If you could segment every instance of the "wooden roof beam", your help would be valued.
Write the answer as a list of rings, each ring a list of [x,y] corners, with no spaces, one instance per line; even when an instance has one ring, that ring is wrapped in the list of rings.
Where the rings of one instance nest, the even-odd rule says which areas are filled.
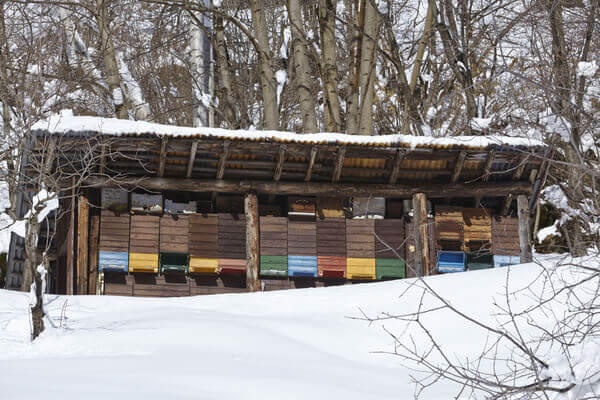
[[[335,183],[339,182],[341,175],[342,170],[345,157],[346,149],[345,147],[340,147],[339,149],[338,147],[337,157],[334,170],[332,177],[332,182]]]
[[[191,145],[190,153],[187,166],[186,178],[191,178],[196,155],[198,146],[198,140],[194,140]]]
[[[277,162],[273,176],[273,180],[275,181],[279,181],[280,180],[283,169],[283,165],[285,161],[285,156],[287,147],[285,144],[281,144],[283,145],[280,145],[278,154],[277,158]]]
[[[466,159],[467,157],[467,152],[465,151],[460,151],[457,157],[456,161],[454,165],[454,170],[452,175],[451,180],[453,183],[457,181],[460,175]]]
[[[400,170],[400,166],[405,157],[407,153],[406,151],[398,149],[395,157],[392,171],[389,178],[389,184],[395,184],[397,180]]]
[[[309,182],[311,179],[312,172],[315,162],[318,149],[317,147],[312,147],[311,149],[309,161],[305,177],[305,182]]]
[[[164,175],[166,163],[166,158],[168,139],[165,135],[161,140],[160,148],[159,163],[157,171],[157,176],[159,177],[163,177]]]
[[[224,141],[222,147],[222,151],[221,156],[218,163],[217,171],[216,175],[216,179],[220,180],[223,179],[224,174],[226,165],[226,162],[230,152],[230,141]]]
[[[487,157],[482,175],[482,180],[486,183],[489,179],[490,174],[492,165],[495,158],[496,152],[497,151],[493,149],[491,150],[490,150]]]

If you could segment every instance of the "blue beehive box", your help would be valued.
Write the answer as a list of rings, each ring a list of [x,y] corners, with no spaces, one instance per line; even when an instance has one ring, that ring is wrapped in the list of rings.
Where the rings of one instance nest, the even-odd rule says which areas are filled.
[[[437,251],[437,268],[438,272],[460,272],[465,271],[465,253],[457,251]]]
[[[129,252],[123,252],[100,251],[99,254],[99,258],[98,267],[99,271],[115,271],[128,272],[129,260]]]
[[[498,255],[494,255],[493,258],[494,267],[507,267],[505,266],[520,264],[520,256]]]
[[[288,275],[292,277],[317,277],[318,270],[317,265],[317,256],[302,256],[288,255]]]

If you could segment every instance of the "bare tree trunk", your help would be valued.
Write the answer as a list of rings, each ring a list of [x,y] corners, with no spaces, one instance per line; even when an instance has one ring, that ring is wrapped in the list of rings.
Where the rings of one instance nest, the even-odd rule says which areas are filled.
[[[264,120],[265,129],[274,130],[279,129],[279,110],[277,102],[277,86],[273,70],[273,56],[270,49],[265,17],[263,0],[250,0],[251,10],[255,36],[258,44],[260,48],[258,53],[260,72],[260,78],[263,98]]]
[[[308,133],[319,132],[318,128],[315,109],[316,105],[312,95],[310,69],[308,50],[303,39],[305,35],[303,29],[303,22],[301,6],[299,0],[288,0],[287,5],[292,35],[293,63],[294,61],[295,77],[294,82],[296,91],[298,96],[303,125],[303,132]]]
[[[215,33],[217,49],[216,48],[217,61],[217,65],[220,81],[220,98],[224,112],[224,118],[234,130],[241,128],[239,120],[236,115],[235,103],[233,96],[227,48],[225,43],[223,18],[218,16],[215,19]]]
[[[360,107],[359,128],[358,133],[366,135],[373,135],[374,124],[373,117],[374,85],[376,78],[376,55],[377,41],[380,25],[380,20],[378,11],[373,5],[371,1],[366,1],[365,5],[364,22],[364,33],[362,39],[362,45],[360,63],[360,90],[359,95]]]
[[[346,133],[353,134],[357,134],[359,130],[358,122],[359,116],[359,77],[360,73],[359,68],[359,63],[361,48],[360,44],[362,35],[361,33],[364,27],[364,8],[365,0],[346,0],[346,9],[348,13],[347,42],[349,57],[349,72],[350,76],[349,89],[349,93],[346,99]]]
[[[38,253],[37,248],[39,225],[36,212],[32,212],[31,216],[26,222],[25,244],[26,254],[23,279],[24,287],[28,281],[29,283],[25,289],[29,291],[33,279],[35,294],[35,303],[30,305],[31,309],[32,327],[31,339],[33,340],[38,337],[44,330],[44,324],[43,319],[44,315],[43,304],[43,285],[42,278],[37,268]]]
[[[328,132],[340,132],[342,124],[341,113],[341,107],[339,99],[336,48],[335,23],[337,0],[319,0],[318,14],[320,31],[321,45],[321,71],[323,86],[324,108],[324,118],[325,130]]]
[[[205,19],[204,14],[197,14],[195,19],[190,22],[189,33],[191,74],[192,76],[192,84],[195,102],[193,116],[193,126],[197,127],[202,126],[209,126],[209,107],[205,105],[203,97],[208,91],[208,79],[209,71],[207,59],[211,57],[204,45],[205,41],[204,33],[198,23],[205,23]]]

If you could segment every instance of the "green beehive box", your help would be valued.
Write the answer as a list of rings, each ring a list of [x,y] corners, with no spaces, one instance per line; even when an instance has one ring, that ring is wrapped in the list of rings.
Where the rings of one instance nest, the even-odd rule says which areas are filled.
[[[188,273],[189,267],[189,255],[184,253],[160,253],[160,274],[171,273]]]
[[[477,270],[493,268],[493,255],[489,253],[467,253],[467,270]]]
[[[405,278],[405,261],[398,258],[392,259],[376,258],[376,280],[387,279],[392,279]]]
[[[267,276],[287,276],[288,272],[288,256],[260,256],[260,275]]]

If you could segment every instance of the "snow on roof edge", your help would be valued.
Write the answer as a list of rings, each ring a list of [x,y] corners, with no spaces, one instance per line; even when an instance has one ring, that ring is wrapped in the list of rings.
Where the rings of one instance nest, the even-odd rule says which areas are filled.
[[[464,136],[442,137],[417,136],[397,134],[376,136],[356,135],[326,132],[305,134],[298,134],[293,132],[248,130],[229,130],[218,128],[173,126],[147,122],[88,116],[75,116],[53,115],[48,118],[38,121],[33,125],[32,130],[43,131],[53,134],[62,134],[78,132],[93,132],[104,135],[124,136],[137,135],[152,135],[172,137],[193,137],[200,136],[236,140],[271,141],[306,143],[326,143],[370,146],[399,145],[412,148],[462,146],[472,148],[486,148],[491,145],[522,147],[545,147],[544,143],[535,139],[497,135],[483,136]]]

